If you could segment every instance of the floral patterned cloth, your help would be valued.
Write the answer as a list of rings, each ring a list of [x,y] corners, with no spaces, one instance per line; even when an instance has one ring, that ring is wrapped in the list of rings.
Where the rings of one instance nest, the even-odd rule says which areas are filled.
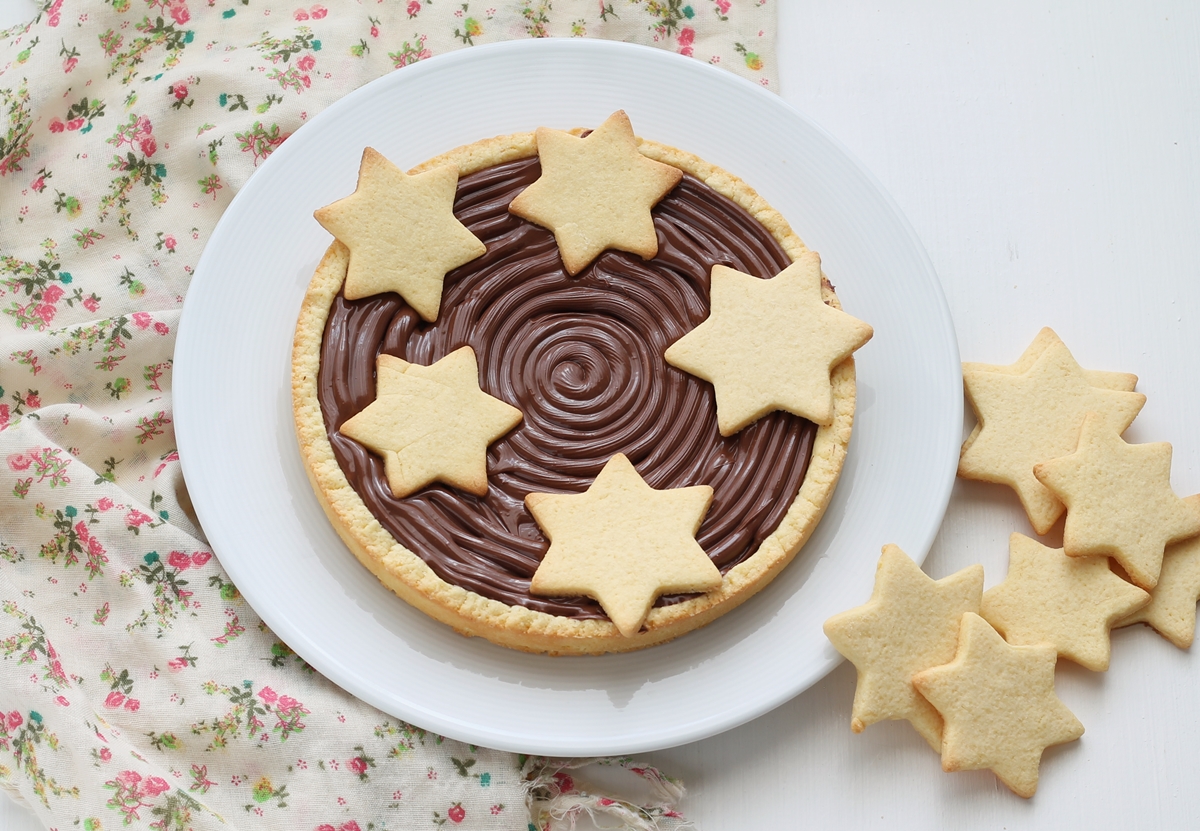
[[[251,0],[52,0],[32,23],[0,33],[0,605],[0,787],[29,804],[50,827],[191,829],[228,828],[334,831],[429,827],[532,829],[601,810],[633,828],[676,825],[680,788],[650,768],[612,759],[650,786],[644,805],[615,800],[583,786],[578,763],[551,763],[449,741],[374,710],[323,679],[263,625],[221,568],[191,515],[174,442],[170,391],[174,336],[193,266],[225,206],[258,165],[304,121],[358,85],[410,63],[466,45],[517,37],[570,36],[605,37],[650,44],[719,64],[768,87],[773,86],[774,9],[764,0],[548,0],[333,2]]]

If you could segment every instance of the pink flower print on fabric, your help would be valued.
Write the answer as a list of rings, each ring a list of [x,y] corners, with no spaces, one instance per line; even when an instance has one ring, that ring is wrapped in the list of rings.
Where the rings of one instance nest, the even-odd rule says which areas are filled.
[[[104,545],[88,531],[88,524],[80,519],[73,528],[80,545],[85,545],[88,550],[88,573],[92,576],[103,574],[103,564],[108,562],[108,552],[104,549]],[[82,587],[82,591],[88,591],[86,584]]]
[[[170,790],[170,784],[160,777],[152,776],[144,779],[137,771],[126,770],[118,773],[115,778],[105,783],[105,787],[117,791],[107,804],[125,814],[123,824],[129,824],[140,817],[139,810],[152,804],[145,799],[156,797]]]
[[[132,123],[122,127],[119,131],[109,142],[115,145],[118,149],[127,144],[138,147],[147,158],[151,156],[157,151],[157,143],[152,133],[152,124],[147,116],[130,117]],[[53,122],[51,127],[53,131]]]
[[[693,46],[695,35],[695,30],[689,27],[685,27],[680,30],[678,37],[678,42],[680,47],[679,52],[685,56],[692,56],[694,50]]]
[[[311,19],[322,19],[328,15],[328,10],[324,6],[318,5],[314,5],[310,9],[306,10],[302,8],[294,11],[293,16],[296,21],[303,21]]]
[[[66,131],[74,131],[79,129],[86,123],[86,119],[80,117],[64,122],[58,117],[51,118],[49,127],[52,133],[60,133]]]
[[[128,527],[138,527],[151,522],[151,517],[135,509],[130,511],[125,518],[125,522]]]
[[[49,676],[61,686],[69,686],[70,682],[66,674],[62,664],[55,649],[48,639],[46,642],[46,651],[49,662]]]
[[[142,779],[141,775],[137,772],[132,770],[125,770],[118,773],[115,779],[116,783],[124,788],[132,791],[136,790]]]
[[[186,2],[182,2],[177,0],[171,4],[168,11],[176,24],[181,25],[186,24],[191,18],[190,12],[187,7]]]
[[[141,790],[141,792],[149,796],[156,796],[170,790],[170,784],[164,779],[160,777],[150,777],[144,780]]]

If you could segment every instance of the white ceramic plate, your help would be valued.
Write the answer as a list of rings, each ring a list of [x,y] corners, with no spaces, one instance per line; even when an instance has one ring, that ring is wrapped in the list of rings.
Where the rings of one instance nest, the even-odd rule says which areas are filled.
[[[421,62],[366,85],[322,112],[276,151],[234,199],[207,245],[186,299],[175,358],[174,397],[179,447],[190,494],[213,549],[245,597],[279,637],[333,682],[385,712],[457,739],[500,749],[550,755],[616,754],[662,748],[710,736],[768,711],[822,678],[840,660],[820,631],[827,616],[868,599],[880,546],[893,541],[920,560],[931,545],[950,495],[962,426],[961,375],[952,322],[935,274],[915,234],[877,182],[828,135],[773,94],[722,70],[663,51],[606,41],[565,39],[484,45]],[[632,654],[569,658],[526,655],[460,636],[400,602],[356,561],[330,527],[306,479],[294,436],[289,377],[292,331],[305,287],[329,239],[311,212],[354,190],[362,146],[371,144],[403,169],[458,145],[502,133],[598,124],[615,109],[626,109],[638,134],[684,148],[741,176],[785,216],[809,246],[820,252],[846,310],[874,325],[876,337],[858,353],[858,413],[848,461],[825,519],[795,562],[758,597],[714,623],[674,642]]]

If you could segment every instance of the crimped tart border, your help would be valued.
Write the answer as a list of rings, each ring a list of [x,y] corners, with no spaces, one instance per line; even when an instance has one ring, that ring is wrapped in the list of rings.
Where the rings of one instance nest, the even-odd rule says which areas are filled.
[[[624,638],[608,620],[575,620],[497,601],[443,581],[420,557],[395,540],[373,516],[350,485],[333,455],[317,395],[321,343],[330,308],[345,278],[349,250],[335,239],[318,265],[304,298],[297,324],[292,357],[292,390],[297,437],[306,472],[324,511],[349,549],[383,584],[408,603],[466,636],[480,636],[496,644],[524,651],[557,655],[626,652],[662,643],[704,625],[741,604],[766,585],[794,558],[822,517],[840,475],[851,434],[856,396],[854,361],[850,356],[833,370],[834,422],[818,428],[805,480],[783,520],[754,554],[730,570],[717,590],[674,605],[652,609],[641,632]],[[780,215],[744,182],[726,171],[674,147],[639,139],[639,148],[646,157],[672,165],[697,178],[750,212],[775,238],[793,261],[808,249]],[[412,174],[443,164],[456,164],[460,177],[494,165],[537,155],[533,132],[494,137],[451,150],[412,169]],[[823,280],[825,301],[841,308],[830,284]]]

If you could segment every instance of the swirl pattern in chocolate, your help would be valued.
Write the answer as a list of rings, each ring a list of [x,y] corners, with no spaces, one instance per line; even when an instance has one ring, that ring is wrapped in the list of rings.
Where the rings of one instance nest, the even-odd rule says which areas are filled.
[[[659,489],[704,484],[714,487],[714,500],[696,538],[723,573],[751,555],[782,519],[805,477],[816,426],[795,416],[777,411],[727,439],[718,433],[712,386],[664,363],[663,351],[707,316],[710,268],[717,263],[766,278],[791,263],[774,238],[744,209],[688,176],[653,209],[660,253],[652,260],[609,250],[573,279],[565,274],[552,233],[507,213],[510,200],[541,174],[536,157],[490,167],[459,180],[454,213],[487,247],[487,254],[447,274],[439,320],[427,325],[394,293],[349,302],[339,295],[331,308],[322,345],[318,394],[334,456],[367,507],[396,540],[425,560],[443,580],[502,602],[573,618],[604,618],[599,606],[589,598],[545,598],[529,594],[529,582],[549,544],[522,504],[528,492],[584,492],[613,453],[624,452],[651,486]],[[472,346],[479,362],[482,390],[520,408],[525,421],[488,449],[489,494],[481,498],[436,484],[402,500],[391,496],[380,458],[337,431],[342,423],[375,399],[375,356],[382,352],[427,365],[464,345]],[[658,599],[659,606],[682,599],[674,595]]]

